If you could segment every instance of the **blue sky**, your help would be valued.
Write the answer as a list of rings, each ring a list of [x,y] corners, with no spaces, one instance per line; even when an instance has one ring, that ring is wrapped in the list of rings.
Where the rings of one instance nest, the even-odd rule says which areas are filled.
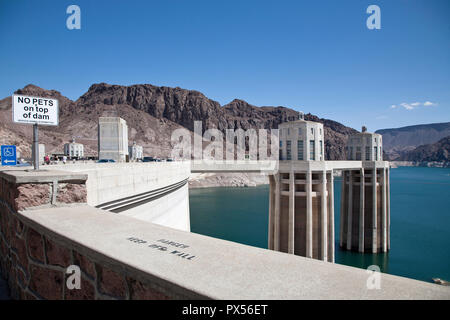
[[[48,89],[55,89],[72,99],[77,99],[94,83],[103,82],[125,85],[142,83],[195,89],[224,105],[237,97],[255,105],[282,105],[337,121],[358,129],[364,124],[371,130],[424,123],[450,121],[450,0],[341,0],[289,1],[217,0],[111,1],[95,0],[47,1],[0,0],[0,98],[6,97],[29,83]],[[67,30],[66,25],[66,7],[76,3],[81,9],[81,30]],[[373,3],[381,8],[381,30],[369,30],[366,26],[366,8]]]

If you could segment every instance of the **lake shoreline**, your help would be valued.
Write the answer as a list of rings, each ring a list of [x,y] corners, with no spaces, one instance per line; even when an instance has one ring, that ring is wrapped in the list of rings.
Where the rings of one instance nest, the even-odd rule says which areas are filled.
[[[210,173],[205,173],[201,174],[197,173],[196,174],[192,174],[189,180],[189,189],[197,189],[219,187],[240,187],[238,188],[254,187],[262,185],[269,185],[269,180],[267,175],[254,173],[222,173],[218,174]]]
[[[443,162],[435,161],[425,162],[405,161],[390,161],[391,168],[404,167],[418,167],[439,168],[450,168],[450,162]]]

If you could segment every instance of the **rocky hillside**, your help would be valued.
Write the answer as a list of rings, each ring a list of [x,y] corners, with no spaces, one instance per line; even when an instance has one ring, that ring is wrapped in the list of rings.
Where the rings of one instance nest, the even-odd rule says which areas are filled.
[[[422,145],[410,151],[406,151],[401,153],[399,157],[394,160],[401,161],[424,162],[430,162],[434,161],[439,162],[450,162],[450,136],[448,136],[432,144]]]
[[[62,95],[58,91],[42,89],[33,85],[29,85],[15,92],[19,94],[58,98],[60,105],[60,125],[56,127],[40,126],[40,142],[46,145],[46,153],[62,153],[64,144],[74,137],[79,142],[85,144],[85,154],[90,155],[97,155],[97,126],[98,118],[103,115],[118,115],[126,120],[129,128],[129,142],[135,141],[144,146],[146,154],[160,156],[169,156],[171,151],[170,140],[170,133],[181,126],[164,118],[157,119],[144,111],[136,109],[126,104],[107,105],[101,102],[85,104],[79,100],[73,101]],[[32,126],[15,124],[11,122],[11,97],[0,100],[0,120],[1,144],[18,144],[22,157],[29,157],[31,153]]]
[[[197,91],[178,88],[160,87],[147,84],[127,86],[113,85],[99,83],[91,86],[88,91],[74,102],[55,90],[46,90],[33,85],[29,85],[15,92],[21,94],[57,98],[60,102],[60,125],[56,127],[40,127],[40,141],[45,144],[47,152],[62,152],[64,144],[73,137],[78,141],[86,145],[86,152],[95,156],[97,148],[97,120],[99,116],[113,114],[126,119],[129,129],[129,140],[143,145],[145,155],[168,157],[171,151],[170,136],[174,129],[184,127],[192,131],[195,121],[202,121],[203,128],[234,129],[264,128],[268,129],[277,128],[280,123],[298,118],[298,112],[285,107],[254,106],[242,100],[235,100],[224,106]],[[23,156],[29,156],[32,133],[32,126],[12,124],[11,119],[11,97],[0,100],[0,131],[2,139],[1,143],[17,144]],[[324,124],[325,132],[326,158],[332,160],[344,159],[344,148],[348,134],[356,131],[332,120],[320,119],[310,113],[304,116],[308,120],[320,121]]]
[[[383,147],[390,160],[400,157],[401,154],[406,151],[412,151],[417,147],[422,145],[433,144],[441,139],[450,135],[450,122],[445,123],[440,123],[417,125],[391,129],[386,129],[375,131],[383,136]]]

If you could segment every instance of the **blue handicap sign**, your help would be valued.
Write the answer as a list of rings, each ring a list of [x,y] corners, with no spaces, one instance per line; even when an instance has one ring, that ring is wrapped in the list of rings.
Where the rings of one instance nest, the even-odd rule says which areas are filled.
[[[16,146],[14,145],[2,145],[1,148],[1,162],[2,166],[13,165],[13,166],[17,164],[17,159]]]

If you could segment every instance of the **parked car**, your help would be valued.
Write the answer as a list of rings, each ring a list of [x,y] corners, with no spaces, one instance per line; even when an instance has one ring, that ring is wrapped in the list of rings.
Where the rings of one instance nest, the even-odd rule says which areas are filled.
[[[171,158],[167,158],[166,161],[168,162],[172,162],[175,161]]]
[[[156,161],[156,159],[152,157],[146,156],[147,157],[143,157],[142,162],[152,162]]]
[[[115,163],[115,160],[111,159],[101,159],[96,162],[98,163]]]

